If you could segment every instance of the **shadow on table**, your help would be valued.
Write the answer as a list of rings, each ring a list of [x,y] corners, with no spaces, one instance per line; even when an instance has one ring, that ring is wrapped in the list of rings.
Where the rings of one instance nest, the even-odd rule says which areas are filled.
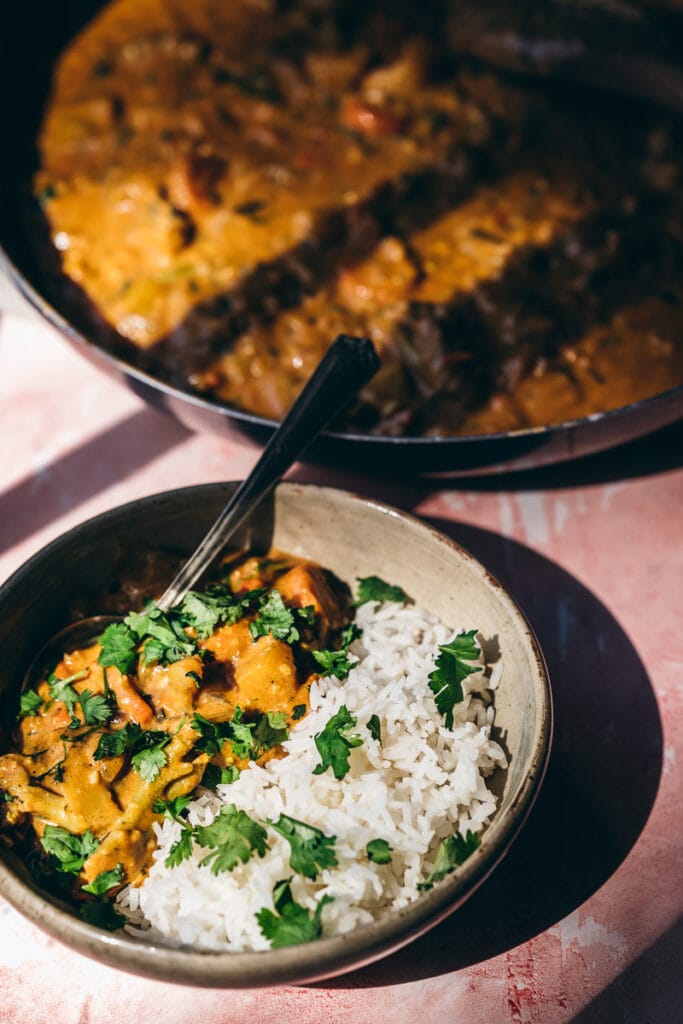
[[[547,660],[555,705],[555,736],[547,776],[535,806],[515,845],[495,872],[461,909],[425,936],[385,960],[322,985],[339,988],[381,986],[441,975],[481,962],[513,948],[552,926],[585,902],[609,878],[631,850],[647,820],[656,795],[662,767],[663,736],[656,700],[644,667],[625,633],[604,605],[575,578],[549,560],[518,543],[467,525],[431,520],[436,527],[451,536],[484,562],[520,603],[537,634]]]
[[[580,1012],[572,1020],[571,1024],[611,1024],[625,1020],[650,1024],[668,1024],[680,1018],[680,986],[681,952],[683,948],[683,918],[679,918],[665,933],[619,975]]]
[[[0,550],[5,550],[31,536],[50,522],[136,472],[191,436],[183,426],[153,410],[145,408],[117,423],[61,457],[41,471],[28,476],[0,495]]]

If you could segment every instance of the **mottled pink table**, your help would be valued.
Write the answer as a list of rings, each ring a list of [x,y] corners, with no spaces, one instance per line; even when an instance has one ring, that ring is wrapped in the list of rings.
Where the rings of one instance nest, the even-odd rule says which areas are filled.
[[[681,1019],[682,818],[679,762],[683,754],[683,630],[680,625],[683,602],[683,430],[678,426],[616,452],[577,464],[495,479],[439,483],[386,479],[298,466],[293,475],[366,492],[424,516],[468,547],[509,587],[527,613],[547,654],[556,704],[556,738],[546,783],[521,837],[503,865],[466,906],[426,937],[374,966],[316,986],[252,992],[200,991],[133,978],[85,959],[49,939],[0,901],[0,1020],[13,1024],[162,1021],[166,1024],[306,1024],[312,1022],[367,1024],[390,1021],[560,1024],[565,1021],[670,1024]],[[193,435],[143,406],[138,399],[83,362],[49,328],[7,316],[0,326],[0,383],[3,413],[0,470],[1,579],[62,530],[117,503],[177,485],[242,477],[255,459],[255,450],[209,437]]]

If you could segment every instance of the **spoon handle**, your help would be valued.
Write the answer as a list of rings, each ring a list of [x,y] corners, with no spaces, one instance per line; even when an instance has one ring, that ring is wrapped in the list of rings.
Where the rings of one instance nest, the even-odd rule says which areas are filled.
[[[228,540],[324,427],[342,410],[379,368],[379,360],[370,339],[340,335],[329,348],[288,413],[277,428],[252,471],[239,487],[203,540],[156,603],[157,607],[164,611],[179,603],[221,551]]]

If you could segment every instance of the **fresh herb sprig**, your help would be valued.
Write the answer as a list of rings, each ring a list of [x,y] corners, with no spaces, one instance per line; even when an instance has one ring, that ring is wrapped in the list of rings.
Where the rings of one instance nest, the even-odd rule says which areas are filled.
[[[262,858],[268,848],[266,829],[233,804],[226,804],[221,806],[219,813],[209,825],[196,827],[193,832],[194,838],[199,846],[211,849],[209,853],[200,861],[200,865],[210,865],[212,874],[216,875],[225,871],[231,871],[239,863],[246,863],[255,852]]]
[[[445,838],[441,843],[437,851],[433,867],[423,882],[418,884],[417,889],[422,892],[427,891],[468,859],[480,845],[480,840],[478,835],[468,830],[464,837],[459,831]]]
[[[290,865],[293,870],[312,880],[316,879],[320,871],[326,868],[335,867],[338,863],[334,849],[336,836],[328,836],[319,829],[281,813],[277,821],[268,821],[269,825],[289,842],[291,850],[290,855]]]
[[[362,578],[357,578],[358,586],[356,599],[354,604],[357,608],[370,601],[385,602],[410,603],[411,599],[400,586],[390,584],[379,577],[373,575]]]
[[[322,931],[321,915],[324,906],[332,902],[334,898],[326,893],[318,902],[312,914],[304,907],[293,900],[290,886],[291,878],[278,882],[273,889],[273,902],[274,910],[264,907],[256,915],[261,932],[273,949],[313,941],[321,937]]]
[[[469,631],[458,633],[449,644],[439,646],[439,654],[436,660],[436,666],[429,676],[429,685],[435,696],[435,702],[438,710],[444,716],[446,728],[451,729],[453,725],[453,707],[463,700],[462,682],[471,674],[482,671],[482,667],[470,664],[482,655],[476,640],[477,628]]]
[[[350,623],[342,631],[340,637],[340,647],[336,650],[328,649],[312,650],[312,656],[325,675],[332,675],[341,680],[346,679],[354,663],[349,656],[349,648],[352,642],[363,634],[361,630],[355,623]]]
[[[351,732],[356,724],[356,717],[349,712],[346,706],[342,705],[337,713],[332,716],[322,731],[313,738],[322,762],[314,768],[313,774],[321,774],[331,767],[337,780],[343,779],[349,770],[349,750],[362,745],[363,741],[360,736]]]

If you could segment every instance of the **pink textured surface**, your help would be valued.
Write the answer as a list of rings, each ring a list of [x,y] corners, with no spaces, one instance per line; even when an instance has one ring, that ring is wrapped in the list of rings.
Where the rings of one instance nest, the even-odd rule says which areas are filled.
[[[546,784],[523,833],[508,858],[470,903],[418,943],[373,966],[319,986],[225,993],[169,986],[121,974],[72,953],[34,929],[0,899],[0,1020],[18,1024],[90,1024],[163,1020],[168,1024],[225,1024],[229,1022],[363,1024],[399,1020],[476,1024],[589,1022],[668,1023],[680,1018],[681,913],[683,885],[680,779],[683,655],[682,430],[676,427],[621,451],[580,464],[490,480],[444,483],[392,480],[300,466],[293,475],[366,492],[427,517],[483,560],[520,601],[540,638],[549,663],[557,710],[555,745]],[[83,362],[48,328],[8,316],[0,325],[0,385],[3,413],[0,495],[0,580],[62,530],[114,504],[173,486],[242,477],[255,459],[255,450],[214,438],[195,436],[143,406],[138,399]]]

